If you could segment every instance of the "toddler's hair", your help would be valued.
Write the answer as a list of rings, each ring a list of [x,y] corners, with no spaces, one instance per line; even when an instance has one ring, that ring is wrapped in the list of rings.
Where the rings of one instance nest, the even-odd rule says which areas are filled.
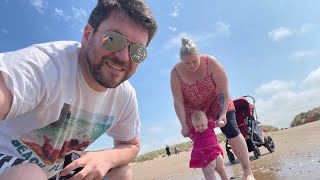
[[[196,122],[200,120],[202,118],[200,117],[205,117],[207,120],[206,114],[202,111],[194,111],[191,116],[191,120],[192,122]]]

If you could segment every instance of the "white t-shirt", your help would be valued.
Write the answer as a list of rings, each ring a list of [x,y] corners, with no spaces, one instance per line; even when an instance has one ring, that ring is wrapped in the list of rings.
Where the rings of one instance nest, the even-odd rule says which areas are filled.
[[[124,82],[116,88],[109,89],[105,92],[98,92],[90,88],[85,81],[80,68],[78,60],[81,44],[77,42],[64,41],[41,44],[37,44],[17,51],[0,54],[0,68],[7,84],[13,95],[13,102],[10,111],[5,120],[0,121],[0,153],[16,156],[37,164],[45,171],[49,178],[62,170],[64,154],[72,150],[83,150],[104,133],[117,140],[127,141],[133,139],[138,133],[141,126],[138,113],[137,101],[135,91],[128,81]]]

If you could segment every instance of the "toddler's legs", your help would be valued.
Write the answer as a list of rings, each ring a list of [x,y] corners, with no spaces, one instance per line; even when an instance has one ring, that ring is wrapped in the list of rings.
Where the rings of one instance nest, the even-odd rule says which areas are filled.
[[[215,170],[217,171],[220,176],[222,180],[228,180],[228,178],[226,170],[224,165],[224,161],[222,155],[220,154],[216,159],[216,166]]]
[[[214,160],[208,165],[206,167],[202,168],[202,171],[204,175],[206,180],[216,180],[215,174],[216,164],[216,159]]]

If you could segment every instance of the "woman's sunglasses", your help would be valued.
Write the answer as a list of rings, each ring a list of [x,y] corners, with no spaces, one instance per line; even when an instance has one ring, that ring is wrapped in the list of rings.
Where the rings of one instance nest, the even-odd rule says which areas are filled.
[[[140,63],[144,61],[147,55],[147,49],[143,46],[137,43],[133,42],[134,43],[129,43],[127,38],[124,36],[118,33],[111,31],[109,32],[108,32],[103,35],[102,46],[107,50],[111,52],[116,52],[121,50],[127,46],[128,44],[129,46],[129,53],[131,60],[135,63]]]

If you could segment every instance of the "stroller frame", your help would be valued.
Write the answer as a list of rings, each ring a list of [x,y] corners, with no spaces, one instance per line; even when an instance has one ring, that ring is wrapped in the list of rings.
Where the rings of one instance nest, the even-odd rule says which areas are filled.
[[[255,106],[255,100],[252,96],[248,95],[235,99],[234,102],[233,100],[236,110],[236,119],[238,127],[241,133],[244,137],[247,145],[248,151],[248,152],[252,152],[252,150],[256,159],[258,159],[261,155],[261,151],[260,153],[259,147],[264,146],[268,149],[270,153],[274,152],[275,150],[275,146],[273,141],[271,137],[267,136],[263,137],[263,135],[262,131],[260,127],[261,123],[258,120],[258,118]],[[235,157],[233,152],[231,151],[232,149],[229,143],[228,138],[226,141],[226,145],[225,145],[228,158],[231,163],[235,163]],[[253,102],[252,104],[248,102],[247,98],[250,98]]]

